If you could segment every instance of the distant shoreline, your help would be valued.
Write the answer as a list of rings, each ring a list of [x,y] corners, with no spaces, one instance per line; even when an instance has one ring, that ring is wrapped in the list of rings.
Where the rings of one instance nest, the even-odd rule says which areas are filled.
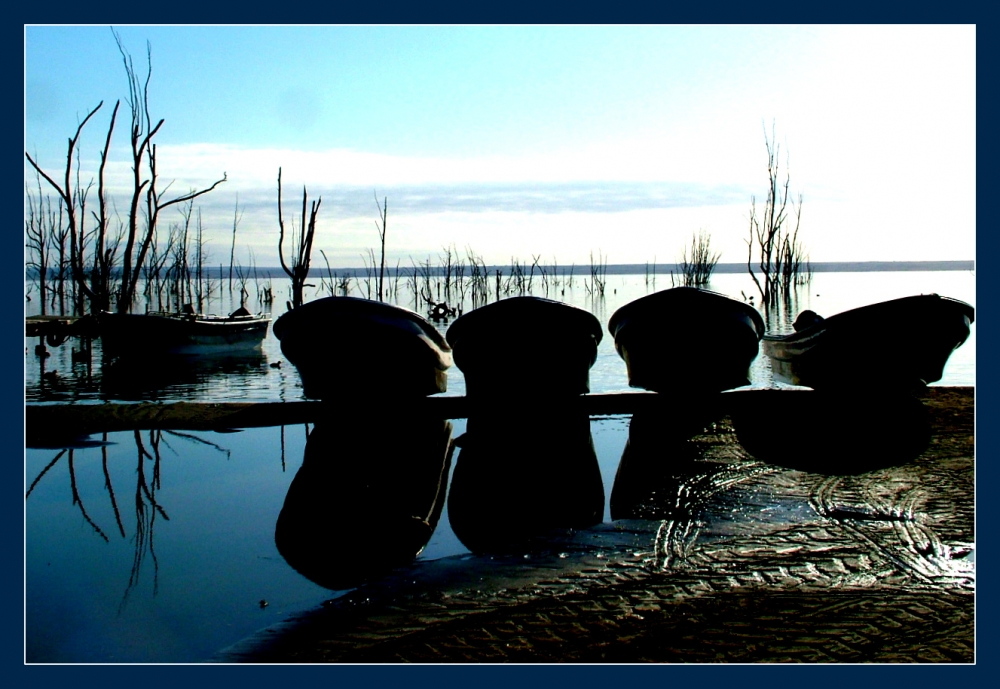
[[[828,272],[890,272],[913,271],[974,271],[975,260],[957,261],[908,261],[830,262],[812,263],[810,267],[813,273]],[[608,275],[643,275],[648,273],[657,275],[682,274],[681,266],[671,263],[650,264],[608,264],[604,272]],[[575,277],[588,277],[590,270],[590,264],[558,264],[559,275],[568,275],[571,268]],[[747,273],[747,267],[745,263],[718,263],[713,272],[720,274]],[[331,268],[330,273],[341,276],[366,277],[366,270],[362,268]],[[283,277],[286,273],[279,267],[258,268],[256,270],[259,277]],[[486,265],[486,274],[494,277],[498,269],[505,275],[510,274],[511,265]],[[322,278],[328,275],[327,269],[312,267],[309,273],[310,278]],[[441,266],[431,265],[428,272],[432,276],[440,276],[445,273]],[[409,274],[413,267],[400,265],[400,274]],[[391,265],[386,268],[387,275],[395,275],[396,267]],[[530,264],[520,263],[525,273],[530,272]],[[551,264],[541,263],[547,273],[552,269]],[[466,265],[465,276],[469,276],[472,270]],[[377,269],[370,272],[377,277]],[[418,266],[418,270],[424,270],[423,266]],[[228,267],[223,272],[227,275]]]
[[[975,264],[973,260],[964,261],[902,261],[890,262],[882,261],[860,262],[831,262],[811,263],[809,267],[813,273],[826,272],[890,272],[913,271],[973,271]],[[645,274],[648,270],[646,264],[624,264],[612,265],[608,264],[606,274]],[[720,274],[741,273],[747,272],[747,263],[718,263],[713,272]],[[655,264],[655,274],[682,273],[680,267],[676,264]]]
[[[975,260],[959,260],[955,261],[879,261],[857,262],[825,262],[811,263],[809,267],[813,273],[840,272],[967,271],[975,271]],[[658,263],[654,264],[609,264],[603,267],[603,273],[607,275],[683,274],[680,266],[674,263]],[[377,277],[378,269],[352,268],[325,268],[310,267],[309,278],[321,279],[330,275],[356,278]],[[264,267],[248,268],[244,266],[240,269],[250,279],[279,278],[287,276],[281,267]],[[590,272],[590,264],[559,265],[557,270],[560,276],[569,274],[571,269],[575,277],[586,278]],[[713,273],[722,274],[746,273],[748,265],[744,263],[718,263]],[[203,266],[204,277],[208,279],[226,279],[229,274],[229,266]],[[487,276],[495,276],[498,269],[505,275],[510,275],[511,265],[486,265]],[[438,277],[445,274],[442,265],[431,265],[428,269],[418,264],[417,271],[427,270],[428,275]],[[413,265],[399,265],[400,275],[409,275],[413,269]],[[386,276],[396,276],[396,266],[387,265]],[[531,265],[521,262],[520,267],[526,273],[530,273]],[[554,266],[542,262],[541,266],[548,274]],[[467,264],[463,275],[468,278],[472,272]],[[29,272],[26,277],[33,277]]]

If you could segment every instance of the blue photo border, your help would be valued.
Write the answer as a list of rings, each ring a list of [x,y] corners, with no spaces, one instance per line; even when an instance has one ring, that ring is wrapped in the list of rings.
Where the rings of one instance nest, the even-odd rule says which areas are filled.
[[[956,680],[972,687],[987,679],[996,665],[995,540],[996,505],[988,493],[996,483],[996,390],[989,343],[996,341],[997,322],[990,296],[996,286],[989,262],[996,253],[996,235],[988,223],[984,232],[977,231],[977,259],[985,259],[986,272],[977,275],[977,341],[986,344],[977,357],[977,421],[977,467],[977,663],[970,666],[805,666],[794,670],[780,666],[296,666],[238,668],[233,666],[25,666],[23,660],[23,561],[8,557],[2,573],[13,591],[21,591],[21,605],[5,605],[3,630],[12,634],[4,645],[3,662],[17,686],[47,687],[81,681],[105,686],[175,687],[180,683],[200,685],[226,680],[269,688],[275,680],[290,678],[332,686],[383,685],[405,682],[409,687],[537,685],[551,687],[572,681],[574,688],[690,681],[731,682],[740,687],[772,685],[792,681],[817,686],[844,686],[844,680],[889,681],[900,687],[938,686]],[[712,2],[690,7],[519,2],[480,6],[465,2],[441,2],[428,6],[398,3],[345,7],[332,3],[326,7],[295,6],[296,12],[281,12],[290,6],[223,2],[196,6],[124,4],[114,0],[95,6],[56,0],[40,6],[18,7],[11,11],[22,16],[22,25],[4,24],[5,39],[0,45],[9,65],[23,64],[23,29],[25,24],[63,24],[262,23],[486,23],[490,24],[555,23],[973,23],[977,25],[977,81],[995,83],[996,45],[991,15],[983,3],[963,1],[921,6],[849,1],[821,6],[787,2],[763,4]],[[994,190],[996,151],[992,100],[977,97],[977,191]],[[8,499],[2,501],[11,549],[23,553],[23,460],[20,479],[3,482]],[[10,227],[2,256],[8,267],[0,272],[11,298],[23,289],[23,247],[18,251],[12,238],[22,234]],[[4,377],[5,418],[23,420],[22,388],[11,374]],[[8,362],[24,361],[20,337],[10,331],[0,342]],[[14,474],[19,450],[8,432],[9,456],[5,470]],[[23,173],[9,179],[14,195],[22,196]],[[19,88],[14,67],[3,78],[13,90]],[[941,140],[927,144],[948,146],[948,132],[930,132]],[[17,317],[5,320],[7,329],[22,328]],[[10,151],[10,161],[23,157],[23,136],[19,150]],[[15,524],[21,524],[20,538],[13,534]]]

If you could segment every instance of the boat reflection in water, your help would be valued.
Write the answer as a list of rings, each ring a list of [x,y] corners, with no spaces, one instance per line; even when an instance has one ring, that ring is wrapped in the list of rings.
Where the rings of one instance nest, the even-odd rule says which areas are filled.
[[[667,519],[678,511],[687,511],[698,498],[692,492],[691,481],[705,473],[708,466],[700,460],[705,449],[692,440],[725,416],[721,396],[704,394],[696,398],[663,401],[655,408],[636,411],[630,420],[628,437],[616,474],[610,499],[611,519]]]
[[[787,468],[824,474],[843,475],[858,474],[911,462],[924,452],[930,443],[931,429],[927,411],[920,399],[899,391],[871,389],[862,394],[855,391],[795,389],[733,390],[725,394],[738,440],[745,450],[758,459]]]
[[[280,553],[291,567],[315,583],[333,590],[351,588],[412,561],[427,544],[439,520],[444,503],[452,454],[451,423],[439,418],[401,415],[388,421],[374,418],[371,413],[331,414],[329,420],[316,425],[308,436],[302,465],[294,477],[277,520],[274,540]]]
[[[589,527],[602,521],[604,506],[604,490],[597,457],[592,442],[589,419],[578,415],[505,413],[496,409],[468,421],[467,431],[458,442],[461,446],[449,492],[448,505],[450,526],[460,541],[473,552],[496,552],[544,545],[546,538],[556,532]]]
[[[548,535],[601,523],[604,509],[604,489],[586,412],[578,403],[579,396],[589,391],[589,370],[595,361],[602,334],[599,321],[589,312],[555,301],[531,297],[514,297],[468,312],[453,323],[446,334],[457,365],[464,372],[470,408],[466,434],[457,441],[461,448],[449,490],[448,507],[450,526],[461,542],[473,552],[499,552],[545,545]],[[524,393],[529,382],[546,396],[545,408]],[[539,372],[525,370],[530,362]]]
[[[634,413],[610,498],[611,519],[671,519],[681,516],[690,518],[713,495],[760,472],[787,469],[837,476],[862,474],[905,464],[919,457],[930,444],[931,428],[927,411],[920,399],[902,394],[870,392],[864,396],[799,389],[749,389],[745,388],[678,402],[663,401],[662,408],[644,410]],[[728,416],[745,455],[720,462],[705,460],[712,425],[723,421]]]
[[[267,375],[269,369],[266,357],[260,350],[252,349],[232,352],[205,353],[197,355],[152,355],[145,357],[134,356],[125,358],[107,357],[101,367],[100,384],[102,392],[123,399],[145,399],[154,394],[175,389],[181,391],[206,388],[229,379],[237,379],[242,387],[249,387],[255,378]]]

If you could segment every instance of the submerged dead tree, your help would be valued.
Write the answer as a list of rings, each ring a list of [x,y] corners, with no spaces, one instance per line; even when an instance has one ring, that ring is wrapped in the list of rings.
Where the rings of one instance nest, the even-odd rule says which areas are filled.
[[[282,185],[281,181],[282,171],[279,167],[278,178],[279,253],[279,260],[284,271],[292,281],[292,299],[291,308],[296,308],[303,303],[303,290],[308,277],[318,212],[321,204],[321,198],[309,205],[306,187],[303,185],[302,212],[296,253],[291,256],[291,267],[286,262],[284,256],[285,225],[283,220],[282,203]],[[296,237],[293,229],[291,242],[295,243]],[[306,217],[307,207],[309,211],[308,226],[306,222]]]
[[[232,292],[233,278],[233,271],[235,252],[236,238],[238,226],[242,218],[243,212],[239,205],[239,196],[237,192],[234,213],[232,233],[232,238],[228,279],[229,291]],[[220,281],[221,279],[221,268],[220,270]]]
[[[28,252],[26,266],[30,271],[34,271],[39,293],[41,315],[47,315],[47,300],[50,289],[48,285],[50,274],[50,251],[54,236],[62,222],[61,207],[54,211],[49,197],[42,197],[40,176],[37,181],[38,191],[37,203],[29,185],[25,183],[25,192],[28,204],[25,222],[26,248]]]
[[[386,238],[387,204],[387,197],[384,197],[380,215],[381,227],[376,221],[376,227],[379,234],[381,249],[381,256],[377,288],[378,302],[384,301],[384,280],[386,264],[385,258]],[[378,208],[377,192],[375,195],[376,207]]]
[[[808,275],[808,261],[798,237],[801,217],[802,197],[790,200],[790,175],[786,170],[784,183],[779,183],[778,145],[774,140],[773,127],[770,139],[765,132],[765,143],[768,155],[768,172],[769,186],[762,217],[758,217],[755,196],[751,200],[748,247],[748,270],[760,293],[762,303],[768,306],[776,304],[779,296],[801,282],[804,272]],[[757,267],[761,275],[759,279],[754,270],[754,260],[755,250]],[[794,218],[794,228],[790,229],[791,220],[790,213]]]
[[[683,278],[683,286],[702,286],[708,284],[721,255],[712,252],[710,244],[710,235],[701,229],[697,234],[692,235],[690,251],[685,247],[682,255],[682,259],[679,265]]]
[[[170,206],[190,201],[213,190],[227,179],[226,174],[208,188],[194,191],[169,200],[163,200],[163,193],[157,189],[157,151],[153,139],[164,123],[162,118],[154,126],[150,115],[148,89],[151,76],[151,47],[147,41],[147,71],[144,81],[140,79],[134,67],[131,56],[125,49],[119,35],[114,33],[124,63],[129,84],[129,103],[131,114],[130,138],[133,176],[133,189],[128,220],[128,226],[122,257],[122,282],[117,311],[124,313],[130,311],[136,292],[141,269],[152,244],[156,241],[157,222],[161,211]],[[145,208],[140,212],[140,205],[144,200]],[[140,230],[140,219],[145,222]]]
[[[93,305],[103,302],[102,295],[95,295],[87,283],[84,267],[84,259],[81,249],[84,244],[84,231],[86,190],[80,188],[79,173],[74,177],[74,160],[82,131],[88,122],[103,105],[103,100],[86,115],[78,125],[74,136],[68,139],[67,154],[62,185],[45,172],[29,153],[25,152],[26,159],[38,174],[47,181],[59,197],[65,212],[70,244],[70,269],[81,298],[75,305],[77,311],[82,312],[82,297],[86,296]],[[108,134],[109,142],[118,108],[116,104]],[[99,195],[103,195],[103,189],[99,189]]]
[[[131,197],[122,237],[112,236],[105,173],[120,104],[116,101],[100,158],[97,185],[97,212],[92,211],[95,226],[89,230],[85,227],[87,196],[94,182],[82,183],[80,178],[79,141],[84,127],[103,105],[103,100],[82,119],[68,143],[66,162],[61,183],[46,173],[29,153],[25,153],[26,159],[57,193],[64,209],[69,240],[69,265],[77,296],[74,310],[82,314],[88,301],[92,312],[111,309],[112,297],[117,297],[117,311],[124,312],[131,310],[146,260],[155,247],[157,224],[160,212],[170,206],[186,202],[211,191],[226,180],[226,175],[207,188],[166,200],[157,186],[157,153],[153,139],[164,123],[163,119],[153,124],[149,107],[149,86],[151,75],[151,47],[147,41],[147,72],[144,79],[138,75],[131,56],[125,48],[119,35],[112,31],[124,63],[129,87],[128,103],[131,114],[130,132],[132,181]],[[117,294],[113,294],[115,263],[120,260]],[[121,245],[120,259],[117,254]]]

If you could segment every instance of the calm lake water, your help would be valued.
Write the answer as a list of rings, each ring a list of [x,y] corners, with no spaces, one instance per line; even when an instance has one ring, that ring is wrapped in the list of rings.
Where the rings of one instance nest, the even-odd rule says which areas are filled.
[[[202,662],[249,635],[343,593],[315,584],[290,566],[275,546],[275,526],[290,486],[303,461],[311,425],[224,432],[111,433],[87,446],[25,450],[25,657],[28,662]],[[174,370],[162,365],[151,367],[148,377],[102,370],[99,341],[90,364],[71,361],[73,340],[53,349],[43,367],[26,340],[25,391],[27,403],[99,403],[103,401],[293,401],[303,399],[297,373],[281,354],[278,341],[269,333],[259,356],[214,362],[194,370]],[[965,272],[901,272],[897,273],[819,273],[799,291],[791,316],[771,325],[774,332],[786,332],[795,313],[807,307],[825,316],[876,301],[933,292],[975,303],[975,275]],[[605,325],[615,309],[648,292],[670,287],[669,276],[657,276],[655,287],[641,275],[608,275],[604,299],[592,299],[579,276],[563,294],[550,289],[548,296],[591,309]],[[628,433],[628,416],[591,418],[590,429],[604,490],[604,521],[611,521],[608,500]],[[592,392],[628,391],[625,368],[606,334],[590,377]],[[447,503],[421,559],[462,558],[470,553],[452,530]],[[975,384],[975,324],[970,339],[952,356],[940,385]],[[364,552],[348,544],[352,525],[347,519],[340,530],[329,529],[322,545],[338,558],[347,574],[362,563]],[[710,287],[738,299],[755,288],[744,274],[718,274]],[[757,357],[752,370],[753,386],[773,386],[765,357]],[[448,395],[464,394],[461,371],[450,369]],[[284,303],[287,283],[274,279],[276,302]],[[466,421],[454,420],[452,438],[466,432]],[[391,419],[391,399],[384,410],[371,410]],[[380,442],[379,433],[370,431],[372,448]],[[232,304],[223,303],[216,312],[226,312]],[[252,285],[250,309],[257,307]],[[541,380],[544,370],[530,375]]]

